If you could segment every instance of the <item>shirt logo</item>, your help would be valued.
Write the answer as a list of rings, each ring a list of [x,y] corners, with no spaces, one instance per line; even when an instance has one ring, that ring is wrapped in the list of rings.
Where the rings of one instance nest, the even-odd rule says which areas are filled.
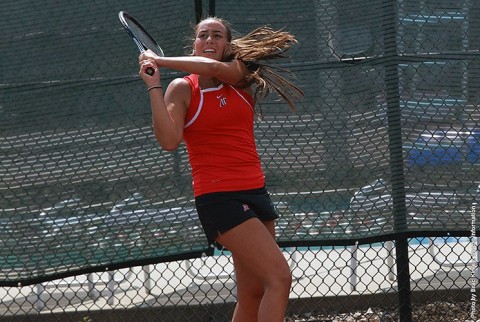
[[[219,99],[219,107],[221,108],[227,104],[227,99],[226,97],[222,97],[222,95],[218,96],[217,95],[217,99]]]

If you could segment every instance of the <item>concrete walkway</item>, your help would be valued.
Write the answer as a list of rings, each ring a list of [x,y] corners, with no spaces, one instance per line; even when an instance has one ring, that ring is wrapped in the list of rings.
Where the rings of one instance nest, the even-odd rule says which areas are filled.
[[[233,275],[233,267],[229,254],[212,257],[123,269],[112,273],[91,274],[94,284],[90,284],[85,275],[45,283],[41,286],[28,286],[16,288],[0,288],[0,317],[45,314],[67,312],[90,312],[98,310],[105,311],[118,309],[206,305],[235,302],[235,289]],[[362,296],[395,292],[396,288],[394,258],[389,256],[389,245],[372,247],[359,247],[355,253],[351,247],[316,250],[299,249],[295,251],[284,252],[291,266],[294,278],[294,282],[290,298],[294,300],[313,298],[333,298],[345,296]],[[432,248],[424,244],[410,245],[411,287],[413,291],[422,291],[448,289],[470,289],[471,273],[469,266],[461,263],[470,261],[468,240],[456,243],[448,243],[448,247]],[[449,262],[456,263],[454,268]]]

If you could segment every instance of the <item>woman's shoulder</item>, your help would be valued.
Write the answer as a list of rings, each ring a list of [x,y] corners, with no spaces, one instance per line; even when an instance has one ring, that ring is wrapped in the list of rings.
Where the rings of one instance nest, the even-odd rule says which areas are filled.
[[[173,79],[169,85],[169,89],[170,88],[173,90],[184,90],[188,89],[189,90],[195,87],[195,82],[191,80],[188,76],[184,76],[186,77],[181,77]]]
[[[199,83],[199,76],[195,74],[190,74],[180,78],[188,82],[189,84],[194,85]]]
[[[188,81],[184,78],[174,78],[170,83],[167,90],[166,97],[167,98],[174,101],[183,100],[186,102],[189,102],[190,98],[193,94],[193,88]]]

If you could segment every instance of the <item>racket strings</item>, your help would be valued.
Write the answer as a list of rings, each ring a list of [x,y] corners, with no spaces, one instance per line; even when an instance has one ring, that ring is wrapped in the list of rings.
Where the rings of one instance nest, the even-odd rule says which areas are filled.
[[[136,24],[131,21],[127,21],[128,26],[139,42],[141,43],[145,50],[149,49],[156,53],[158,55],[163,55],[159,49],[155,41],[144,32],[143,29]]]

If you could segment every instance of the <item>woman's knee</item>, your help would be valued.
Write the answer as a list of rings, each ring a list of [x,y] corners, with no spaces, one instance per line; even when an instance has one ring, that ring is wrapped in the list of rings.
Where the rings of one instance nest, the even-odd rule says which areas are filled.
[[[292,273],[289,268],[287,268],[283,273],[280,278],[283,284],[284,284],[289,290],[292,284]],[[286,266],[288,267],[288,265]]]
[[[286,290],[290,290],[292,282],[292,274],[288,265],[285,261],[285,265],[282,265],[278,267],[274,270],[272,271],[272,275],[270,279],[270,282],[277,287]]]

